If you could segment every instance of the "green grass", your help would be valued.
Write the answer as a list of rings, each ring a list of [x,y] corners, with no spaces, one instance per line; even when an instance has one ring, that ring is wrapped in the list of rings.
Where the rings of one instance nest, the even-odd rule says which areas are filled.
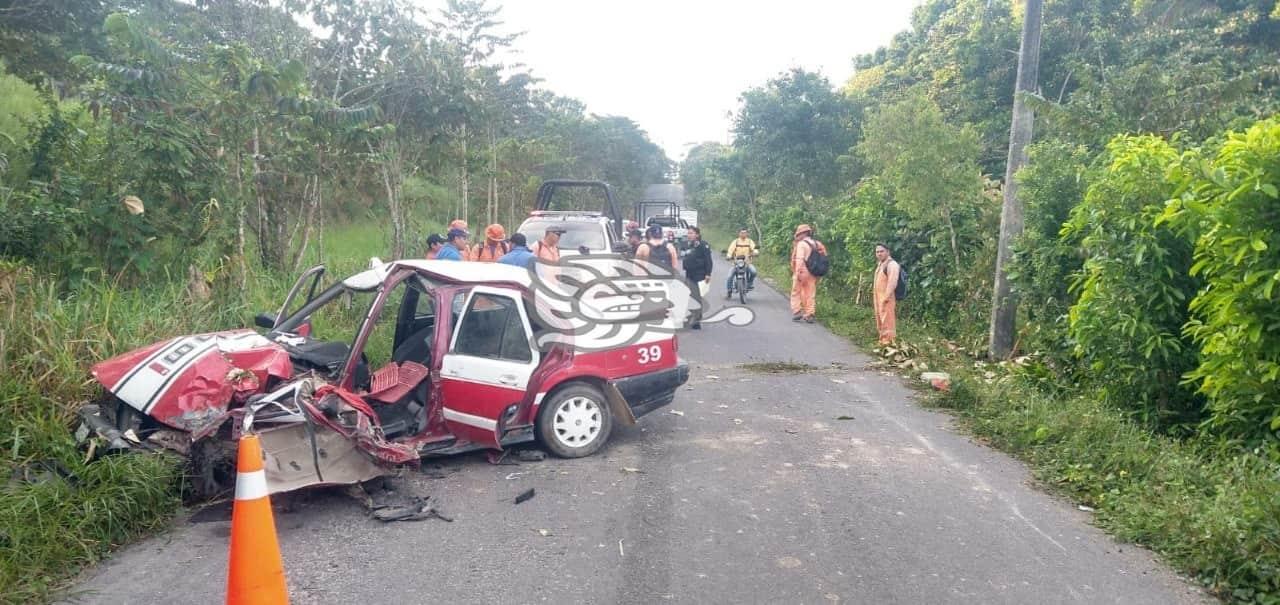
[[[76,409],[102,392],[87,373],[91,363],[176,335],[251,326],[254,313],[276,308],[296,276],[254,271],[243,291],[234,275],[224,275],[214,285],[210,300],[193,300],[181,276],[165,276],[137,289],[118,288],[109,282],[84,284],[74,292],[62,292],[55,281],[20,266],[0,262],[0,433],[0,449],[5,477],[18,476],[0,488],[0,602],[24,603],[48,601],[81,566],[98,560],[112,549],[161,528],[180,506],[181,470],[173,456],[135,455],[100,458],[87,464],[72,435]],[[323,260],[330,268],[330,279],[338,279],[366,267],[372,255],[388,260],[383,229],[375,224],[329,228],[321,250],[313,250],[307,263]]]
[[[1080,389],[1049,382],[1035,363],[1025,366],[989,363],[953,349],[935,328],[899,318],[900,340],[919,350],[914,362],[952,374],[951,392],[926,395],[924,403],[952,410],[962,425],[991,444],[1026,461],[1044,488],[1096,509],[1095,523],[1119,538],[1151,548],[1169,564],[1197,580],[1226,601],[1280,604],[1280,452],[1273,448],[1242,452],[1210,443],[1186,441],[1155,434],[1132,420],[1124,411],[1105,406]],[[870,351],[875,349],[876,335],[870,306],[853,304],[854,294],[837,279],[824,279],[818,293],[818,320],[835,333]],[[790,278],[785,259],[763,254],[756,266],[785,290]],[[726,232],[707,228],[712,242],[728,244]]]

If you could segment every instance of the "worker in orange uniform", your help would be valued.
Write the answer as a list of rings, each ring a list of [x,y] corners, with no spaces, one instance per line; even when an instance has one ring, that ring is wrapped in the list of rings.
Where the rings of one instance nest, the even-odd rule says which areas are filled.
[[[495,262],[510,250],[503,225],[494,223],[485,228],[485,241],[476,244],[470,251],[471,260],[482,262]]]
[[[560,259],[560,251],[558,247],[561,235],[566,232],[565,227],[558,225],[553,225],[546,229],[543,239],[535,243],[532,250],[538,259],[549,263],[557,263]]]
[[[811,324],[815,322],[817,277],[810,273],[807,263],[811,254],[816,250],[826,254],[823,245],[812,238],[813,228],[806,224],[801,224],[795,229],[791,263],[793,281],[790,301],[794,321],[805,321]]]
[[[877,264],[873,281],[873,306],[876,325],[880,344],[888,344],[896,340],[896,294],[901,268],[897,261],[892,258],[890,249],[884,244],[876,244],[875,253]]]

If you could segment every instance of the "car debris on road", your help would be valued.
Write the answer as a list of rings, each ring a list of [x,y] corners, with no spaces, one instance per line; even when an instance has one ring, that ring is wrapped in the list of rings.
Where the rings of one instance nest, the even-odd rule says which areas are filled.
[[[598,313],[587,319],[603,333],[615,327],[630,327],[631,340],[603,341],[577,332],[559,333],[555,317],[545,317],[539,272],[501,264],[411,260],[384,263],[373,258],[371,268],[322,288],[323,265],[303,272],[275,314],[260,314],[255,322],[266,334],[244,329],[172,338],[95,364],[91,372],[107,391],[102,401],[81,409],[80,440],[95,442],[96,450],[164,449],[187,456],[197,498],[226,494],[234,483],[235,439],[248,430],[261,435],[270,494],[319,485],[351,485],[390,473],[397,465],[418,463],[422,457],[486,449],[504,458],[509,446],[535,441],[559,458],[592,455],[607,442],[615,424],[634,425],[636,418],[670,404],[690,372],[679,358],[675,331],[650,330],[647,322],[625,312]],[[368,300],[368,311],[352,318],[353,298]],[[349,326],[329,334],[341,319]]]

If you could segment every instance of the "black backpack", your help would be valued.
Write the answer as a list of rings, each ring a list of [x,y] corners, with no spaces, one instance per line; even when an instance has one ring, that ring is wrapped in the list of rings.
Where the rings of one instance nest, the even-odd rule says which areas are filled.
[[[649,261],[663,266],[669,269],[673,269],[674,265],[668,244],[664,242],[663,244],[656,246],[649,244]]]
[[[816,277],[821,277],[826,275],[830,269],[830,264],[828,256],[824,253],[821,244],[812,239],[807,240],[811,247],[811,251],[805,263],[809,273]]]
[[[908,275],[906,269],[899,265],[899,276],[898,281],[895,287],[895,300],[901,300],[906,298],[908,294]]]

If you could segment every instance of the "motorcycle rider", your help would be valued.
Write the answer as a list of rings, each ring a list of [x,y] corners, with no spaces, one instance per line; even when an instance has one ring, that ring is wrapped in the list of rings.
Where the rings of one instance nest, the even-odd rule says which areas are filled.
[[[749,236],[749,232],[745,227],[739,230],[737,238],[730,243],[726,251],[726,259],[731,261],[736,258],[741,257],[746,258],[747,284],[748,291],[753,290],[757,272],[750,259],[759,253],[757,245]],[[726,283],[726,299],[731,299],[733,294],[734,280],[734,274],[731,272]]]

